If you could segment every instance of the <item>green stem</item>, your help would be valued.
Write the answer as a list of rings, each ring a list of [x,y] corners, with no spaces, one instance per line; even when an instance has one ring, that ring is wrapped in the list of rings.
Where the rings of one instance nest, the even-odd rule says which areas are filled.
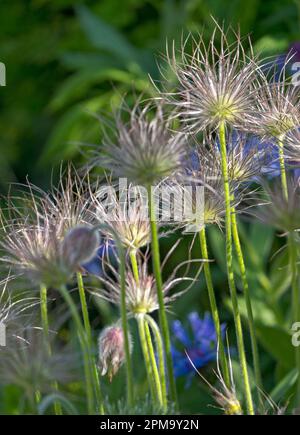
[[[137,318],[138,327],[141,346],[143,354],[145,365],[147,376],[149,386],[152,399],[152,400],[154,404],[156,400],[155,387],[153,380],[152,366],[151,365],[148,349],[144,325],[143,315],[138,315]]]
[[[292,298],[292,310],[293,322],[300,322],[300,295],[298,279],[297,253],[297,245],[295,240],[295,236],[293,233],[289,233],[288,237],[289,257],[291,272]],[[300,405],[300,346],[295,347],[295,360],[298,373],[297,385],[296,394],[296,407],[298,408]]]
[[[43,332],[45,342],[45,346],[49,355],[51,355],[51,351],[49,337],[49,322],[48,318],[47,301],[47,288],[45,285],[41,285],[40,288],[40,297],[41,313],[41,317]]]
[[[242,328],[241,319],[239,310],[237,294],[235,285],[233,268],[232,247],[231,215],[231,206],[230,187],[229,182],[227,161],[226,138],[225,124],[221,122],[219,129],[222,172],[224,187],[225,204],[226,214],[225,227],[226,225],[226,250],[227,270],[228,280],[231,297],[236,333],[239,356],[242,375],[244,386],[247,410],[248,414],[254,415],[254,410],[250,385],[246,359],[244,342]]]
[[[295,241],[295,235],[292,231],[288,235],[289,262],[291,270],[292,303],[292,316],[293,322],[300,322],[300,296],[298,278],[297,253],[297,249]],[[281,184],[284,197],[288,203],[288,189],[286,172],[284,156],[284,145],[283,140],[284,136],[283,135],[278,138],[279,159],[281,178]],[[297,387],[296,394],[296,407],[300,406],[300,347],[295,347],[295,360],[298,373]]]
[[[221,326],[220,321],[212,279],[209,262],[208,261],[204,261],[203,265],[206,284],[208,292],[212,315],[215,327],[218,343],[220,360],[224,381],[227,387],[230,387],[230,374],[222,337]],[[202,259],[209,260],[208,253],[205,227],[203,226],[199,233]]]
[[[151,186],[148,186],[149,215],[151,228],[151,236],[153,269],[156,282],[157,293],[159,308],[159,313],[160,325],[163,337],[165,350],[167,368],[169,383],[171,400],[174,402],[176,407],[178,407],[177,400],[176,384],[173,371],[173,367],[170,336],[164,301],[163,290],[163,285],[161,273],[160,256],[157,225],[156,220],[155,202]]]
[[[92,375],[95,395],[97,404],[97,408],[100,414],[104,415],[104,410],[103,401],[98,371],[96,363],[95,358],[92,351],[93,347],[92,335],[90,323],[86,298],[85,292],[82,275],[79,271],[77,277],[78,288],[80,297],[82,314],[83,318],[85,331],[87,340],[88,350],[90,361]]]
[[[129,256],[130,254],[130,257],[132,268],[134,278],[137,283],[139,283],[139,273],[137,259],[136,255],[136,251],[135,250],[131,250]]]
[[[114,240],[117,246],[118,253],[119,259],[119,268],[120,284],[121,292],[120,303],[121,321],[124,339],[125,364],[126,366],[127,393],[127,403],[129,407],[132,407],[134,403],[134,398],[133,381],[132,368],[130,348],[129,340],[128,327],[127,310],[126,303],[126,288],[125,265],[125,255],[124,248],[116,231],[109,225],[105,224],[98,225],[99,230],[106,229],[113,233]]]
[[[138,319],[139,332],[142,350],[143,352],[148,382],[152,399],[155,406],[156,400],[155,389],[157,392],[157,397],[161,396],[160,388],[161,387],[157,388],[157,379],[155,378],[157,369],[156,364],[153,367],[153,362],[151,358],[151,347],[153,348],[151,340],[147,334],[145,321],[141,322],[141,314]],[[136,250],[131,250],[129,254],[134,278],[137,284],[139,284],[139,273],[136,252]]]
[[[124,345],[126,365],[127,385],[127,398],[128,406],[132,407],[134,403],[133,388],[133,382],[132,369],[130,349],[129,341],[128,328],[127,309],[126,304],[126,292],[125,269],[125,256],[124,249],[117,236],[115,239],[118,247],[120,265],[119,268],[120,275],[121,295],[120,307],[121,315],[121,319],[124,338]]]
[[[45,346],[48,356],[51,357],[52,353],[49,335],[49,325],[47,305],[47,287],[41,283],[40,288],[40,292],[41,314],[41,318],[44,337],[45,342]],[[62,415],[62,408],[60,403],[55,401],[54,405],[54,409],[55,415]],[[55,380],[55,382],[53,382],[53,387],[55,391],[58,391],[58,384]],[[40,393],[38,391],[37,393],[37,397],[40,397]]]
[[[155,354],[153,346],[152,339],[148,323],[145,320],[145,316],[143,316],[144,326],[146,339],[152,370],[153,377],[159,403],[162,408],[164,408],[164,413],[166,410],[164,406],[162,394],[161,383],[158,369],[156,361]]]
[[[284,149],[283,138],[281,135],[278,139],[279,160],[280,167],[281,181],[282,189],[284,196],[287,201],[288,198],[288,192],[287,179],[285,166],[284,153]]]
[[[150,316],[146,314],[145,318],[148,324],[151,328],[155,338],[156,345],[159,363],[159,371],[161,383],[162,395],[163,405],[165,410],[167,410],[167,391],[166,384],[165,363],[164,356],[163,343],[159,328],[157,324],[154,319]]]
[[[94,413],[93,398],[93,388],[89,363],[90,362],[89,357],[87,345],[87,340],[85,332],[79,315],[75,304],[66,287],[61,285],[60,292],[62,296],[67,304],[71,312],[74,322],[76,326],[83,357],[84,363],[84,368],[86,384],[87,402],[88,412],[90,416]]]
[[[256,337],[256,333],[255,329],[254,318],[251,300],[244,259],[239,236],[236,215],[236,211],[234,205],[232,208],[231,223],[232,221],[232,230],[234,243],[241,275],[246,306],[248,324],[251,342],[253,360],[254,372],[257,390],[257,393],[260,405],[264,402],[262,394],[263,388],[258,348]]]

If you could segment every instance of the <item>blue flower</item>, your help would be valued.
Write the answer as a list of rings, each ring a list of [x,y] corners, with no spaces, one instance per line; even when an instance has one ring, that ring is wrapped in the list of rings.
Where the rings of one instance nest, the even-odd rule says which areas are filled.
[[[272,177],[280,174],[280,171],[278,159],[278,147],[273,142],[264,140],[253,134],[245,134],[237,131],[233,131],[227,143],[227,150],[229,163],[232,174],[241,181],[248,182],[259,181],[260,176],[265,175]]]
[[[284,75],[288,76],[292,75],[294,71],[293,66],[296,62],[300,62],[300,41],[295,41],[289,46],[286,52],[275,57],[261,66],[261,70],[265,73],[266,76],[271,78],[273,81],[277,82],[281,81],[284,77]]]
[[[103,272],[102,267],[102,259],[105,257],[110,258],[114,248],[114,246],[113,242],[109,242],[111,243],[103,243],[100,245],[94,258],[87,263],[81,265],[85,272],[97,276],[102,276]]]
[[[186,354],[187,353],[197,369],[200,369],[211,362],[216,361],[217,355],[217,337],[213,321],[210,314],[206,313],[202,320],[196,312],[193,312],[188,315],[189,327],[185,328],[179,320],[174,321],[172,325],[172,344],[171,349],[174,368],[174,375],[177,377],[196,373],[190,362]],[[225,325],[222,325],[222,337],[224,337],[225,329]]]

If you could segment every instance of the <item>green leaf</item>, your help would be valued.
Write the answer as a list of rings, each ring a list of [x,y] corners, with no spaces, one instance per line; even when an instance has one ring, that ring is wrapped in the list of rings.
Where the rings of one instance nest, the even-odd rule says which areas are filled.
[[[152,93],[153,89],[147,79],[143,77],[137,76],[133,73],[115,69],[98,70],[91,69],[89,70],[81,70],[66,80],[57,92],[50,104],[50,108],[53,110],[59,110],[73,102],[85,98],[89,90],[96,85],[105,81],[116,82],[125,84],[129,87],[134,88],[139,91]]]
[[[271,226],[267,226],[259,223],[252,223],[248,237],[249,242],[251,243],[256,253],[256,259],[257,263],[264,264],[268,260],[272,246],[274,238],[274,230]]]
[[[275,403],[279,403],[287,394],[296,383],[298,378],[298,372],[296,368],[294,368],[277,384],[270,394],[270,396]]]
[[[63,64],[69,68],[74,69],[96,69],[100,70],[111,68],[117,68],[122,66],[122,62],[118,62],[116,58],[110,55],[98,52],[96,53],[72,52],[67,52],[62,55],[61,60]]]
[[[288,368],[294,368],[295,362],[294,349],[291,342],[291,337],[287,331],[277,326],[272,327],[258,324],[256,328],[257,335],[259,340],[263,346],[276,360],[281,362],[282,365]]]
[[[273,327],[277,323],[277,318],[275,313],[265,301],[254,298],[256,297],[251,297],[251,301],[253,312],[254,317],[256,322],[265,326]],[[246,305],[244,297],[239,297],[239,305],[241,314],[246,321],[247,319],[247,312]],[[230,298],[226,298],[225,302],[228,307],[232,308],[231,302]]]
[[[89,9],[82,5],[76,8],[81,24],[89,40],[96,48],[108,51],[116,56],[121,58],[127,62],[133,61],[137,61],[137,51],[127,40],[121,33],[92,13]]]
[[[254,51],[260,53],[271,55],[272,55],[283,52],[287,49],[288,45],[288,41],[287,38],[282,38],[274,37],[269,35],[265,35],[256,42],[254,46]]]
[[[278,299],[289,289],[291,278],[289,271],[287,255],[287,251],[285,250],[276,255],[277,256],[273,259],[270,273],[271,285],[272,292],[276,295],[277,299]]]
[[[88,140],[87,134],[83,137],[84,132],[88,132],[89,136],[91,135],[91,129],[95,128],[99,129],[98,124],[92,116],[87,116],[85,108],[82,104],[78,104],[64,114],[57,124],[51,135],[46,143],[46,145],[39,162],[39,165],[44,166],[48,166],[50,161],[52,164],[56,164],[65,159],[73,157],[78,151],[80,141]],[[99,108],[105,104],[104,100],[99,98]]]

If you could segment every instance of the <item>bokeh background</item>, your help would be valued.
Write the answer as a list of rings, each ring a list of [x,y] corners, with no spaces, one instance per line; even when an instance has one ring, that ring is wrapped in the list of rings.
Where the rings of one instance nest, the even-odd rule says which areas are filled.
[[[160,59],[160,54],[165,52],[166,41],[180,40],[182,33],[193,32],[203,32],[208,38],[213,26],[211,15],[221,22],[239,25],[243,34],[251,33],[255,49],[266,55],[281,54],[294,42],[300,40],[299,29],[300,2],[291,0],[233,0],[229,2],[217,0],[109,0],[74,2],[70,0],[39,0],[15,1],[1,0],[0,5],[0,60],[7,65],[7,87],[0,88],[0,184],[5,191],[8,181],[22,181],[27,174],[40,182],[49,175],[52,166],[67,158],[77,159],[79,155],[77,142],[99,141],[99,127],[90,113],[110,110],[125,93],[138,92],[150,93],[148,75],[156,80],[159,76],[157,65]]]
[[[155,80],[159,79],[159,64],[167,42],[174,40],[179,44],[183,34],[201,32],[208,40],[214,25],[211,16],[222,23],[240,26],[242,34],[251,34],[255,51],[264,55],[285,56],[292,44],[296,51],[296,60],[300,59],[300,47],[297,55],[297,43],[300,39],[300,2],[295,0],[163,0],[107,0],[74,2],[70,0],[37,0],[17,1],[0,0],[0,61],[7,65],[7,86],[0,89],[0,192],[6,194],[10,182],[25,182],[27,175],[32,182],[46,189],[50,183],[52,170],[57,169],[62,161],[71,160],[80,165],[83,159],[79,143],[101,143],[100,129],[95,114],[108,113],[118,106],[124,95],[138,95],[141,91],[147,97],[155,93],[149,81],[149,75]],[[285,264],[284,253],[270,260],[280,245],[272,229],[258,224],[245,222],[241,228],[247,254],[247,263],[256,314],[265,385],[268,391],[293,370],[293,351],[291,347],[285,315],[289,308],[285,295],[289,285],[289,279],[280,267]],[[211,255],[216,259],[213,269],[219,301],[223,303],[222,320],[230,324],[230,311],[225,274],[225,264],[222,233],[217,229],[210,228]],[[197,378],[187,387],[185,379],[180,379],[180,396],[183,412],[195,412],[213,402],[209,390]],[[203,279],[173,307],[174,318],[180,318],[183,322],[189,312],[196,309],[201,315],[209,308]],[[185,256],[190,240],[185,239],[177,250],[169,266],[170,270]],[[108,389],[115,399],[124,389],[124,378],[119,377]],[[284,393],[274,391],[274,398],[286,399],[291,392],[292,385],[285,385]],[[0,401],[1,413],[14,405]],[[163,245],[163,253],[168,250],[173,241],[170,237]],[[105,323],[104,313],[99,325]],[[110,319],[109,309],[105,315]]]

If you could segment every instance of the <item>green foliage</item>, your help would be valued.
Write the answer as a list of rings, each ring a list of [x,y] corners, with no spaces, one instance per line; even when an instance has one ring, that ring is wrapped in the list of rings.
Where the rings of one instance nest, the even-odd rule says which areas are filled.
[[[240,25],[242,34],[251,32],[255,50],[267,55],[282,54],[292,42],[299,40],[299,5],[292,0],[235,0],[228,2],[220,0],[128,0],[80,1],[76,8],[71,0],[33,0],[26,2],[11,2],[5,0],[0,3],[0,28],[1,36],[0,59],[7,66],[7,87],[0,87],[0,183],[2,191],[6,193],[8,184],[13,181],[23,182],[26,176],[44,186],[49,183],[52,169],[66,158],[79,163],[82,158],[78,144],[100,144],[101,129],[98,118],[108,114],[118,107],[123,99],[131,103],[131,95],[143,93],[145,98],[155,95],[155,89],[149,82],[149,74],[156,82],[159,77],[160,54],[164,51],[166,41],[180,41],[182,34],[203,32],[209,38],[212,25],[211,15],[221,22]],[[292,393],[296,380],[293,356],[287,322],[290,307],[285,296],[291,282],[288,274],[284,272],[287,262],[286,250],[279,251],[282,245],[271,228],[251,222],[240,224],[242,243],[244,248],[261,353],[263,357],[265,385],[274,401],[285,404]],[[229,341],[233,340],[233,326],[229,318],[230,308],[225,277],[224,237],[218,228],[209,228],[210,257],[215,259],[212,270],[217,289],[218,303],[224,303],[223,318],[228,323]],[[184,412],[197,412],[200,404],[208,404],[211,393],[196,377],[190,389],[186,391],[183,380],[179,381],[180,403]],[[175,314],[182,319],[192,310],[204,311],[209,307],[203,277],[186,296],[184,304],[180,301],[174,307]],[[13,386],[6,386],[0,394],[0,413],[19,413],[22,404],[27,412],[21,393]],[[95,305],[95,318],[112,319],[115,314],[104,304]],[[185,239],[174,255],[175,265],[186,259],[189,242]],[[39,413],[44,414],[58,398],[52,394],[45,397],[39,406]],[[129,413],[124,404],[116,401],[108,406],[110,414]],[[124,386],[118,378],[104,388],[115,391],[116,398]],[[134,413],[155,413],[146,400],[135,409]],[[61,402],[68,414],[76,414],[77,408],[63,396]],[[171,237],[162,243],[162,252],[167,253],[174,241]],[[192,254],[199,252],[197,241]],[[207,408],[207,412],[216,413],[214,409]],[[246,309],[241,304],[243,318]],[[173,264],[169,264],[167,269],[172,270]]]

